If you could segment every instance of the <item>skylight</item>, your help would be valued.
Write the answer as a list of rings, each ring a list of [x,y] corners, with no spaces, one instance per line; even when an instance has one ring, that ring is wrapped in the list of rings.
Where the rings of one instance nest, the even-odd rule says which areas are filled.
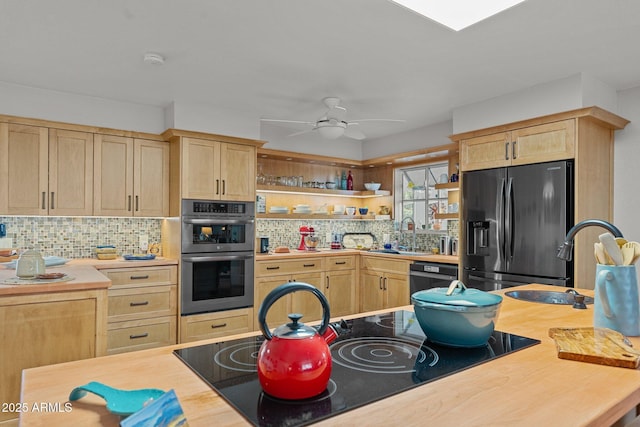
[[[390,0],[393,2],[401,5],[430,19],[446,26],[456,31],[463,29],[518,4],[525,0]]]

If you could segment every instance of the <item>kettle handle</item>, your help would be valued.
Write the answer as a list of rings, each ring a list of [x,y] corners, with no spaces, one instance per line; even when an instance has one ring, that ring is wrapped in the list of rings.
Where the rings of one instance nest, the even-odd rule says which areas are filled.
[[[318,331],[320,335],[324,334],[329,325],[330,316],[330,312],[328,300],[326,298],[319,289],[309,284],[301,282],[290,282],[279,286],[271,291],[265,298],[261,304],[258,314],[258,319],[262,333],[267,340],[272,340],[272,335],[266,321],[266,316],[269,308],[280,298],[289,293],[302,290],[311,292],[319,299],[323,309],[323,319]]]

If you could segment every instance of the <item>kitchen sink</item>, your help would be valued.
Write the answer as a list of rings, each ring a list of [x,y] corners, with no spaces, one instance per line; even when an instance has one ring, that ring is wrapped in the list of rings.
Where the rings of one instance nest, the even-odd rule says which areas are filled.
[[[565,292],[531,290],[515,290],[506,292],[505,295],[515,299],[533,302],[549,304],[573,305],[575,301],[575,296],[576,292],[572,290]],[[593,298],[584,295],[584,304],[591,304],[594,302]]]

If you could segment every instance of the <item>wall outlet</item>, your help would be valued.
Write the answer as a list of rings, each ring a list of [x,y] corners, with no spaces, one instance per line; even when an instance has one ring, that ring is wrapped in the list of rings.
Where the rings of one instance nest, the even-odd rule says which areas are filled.
[[[148,251],[149,247],[149,238],[147,234],[141,234],[139,237],[139,245],[140,251],[145,253]]]

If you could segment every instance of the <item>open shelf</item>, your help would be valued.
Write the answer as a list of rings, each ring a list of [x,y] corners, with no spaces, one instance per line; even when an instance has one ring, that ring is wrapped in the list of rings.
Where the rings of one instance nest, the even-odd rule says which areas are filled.
[[[340,197],[359,198],[368,198],[388,196],[390,195],[390,191],[383,190],[369,191],[368,190],[358,191],[314,188],[306,187],[279,186],[267,185],[257,185],[256,192],[286,194],[311,195],[321,196],[323,195]]]
[[[446,183],[439,183],[435,184],[434,188],[437,190],[451,190],[449,191],[459,190],[459,182],[448,182]]]
[[[272,219],[306,219],[315,220],[319,219],[326,220],[374,220],[376,215],[352,215],[314,214],[280,214],[264,213],[260,213],[256,215],[257,218]]]

